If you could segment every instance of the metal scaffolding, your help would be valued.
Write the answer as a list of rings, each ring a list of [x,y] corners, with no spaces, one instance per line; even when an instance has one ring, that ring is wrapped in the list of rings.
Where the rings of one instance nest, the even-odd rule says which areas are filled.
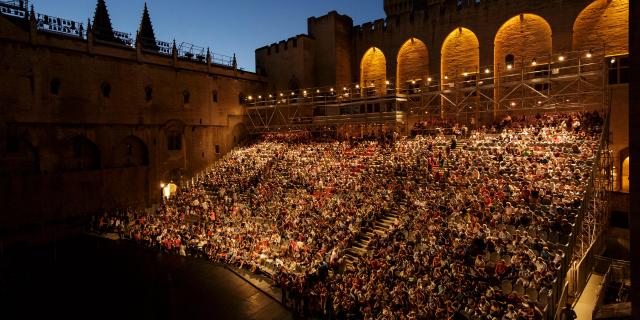
[[[540,113],[554,111],[585,110],[605,112],[605,96],[607,64],[604,49],[596,50],[565,53],[536,58],[532,61],[470,69],[463,71],[431,76],[426,79],[415,79],[396,86],[392,79],[387,81],[387,91],[381,92],[373,85],[365,87],[357,84],[341,87],[327,87],[277,92],[264,92],[248,96],[245,102],[249,130],[253,133],[306,129],[310,130],[324,126],[365,125],[385,125],[407,129],[412,120],[433,117],[471,124],[480,122],[489,123],[505,114]]]

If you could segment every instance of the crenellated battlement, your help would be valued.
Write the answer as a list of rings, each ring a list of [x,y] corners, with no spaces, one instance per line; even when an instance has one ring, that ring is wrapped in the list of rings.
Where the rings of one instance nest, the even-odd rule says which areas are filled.
[[[256,53],[266,53],[267,55],[278,54],[282,52],[287,52],[291,50],[297,50],[303,48],[303,44],[305,41],[314,40],[313,37],[303,34],[298,35],[284,40],[256,49]]]

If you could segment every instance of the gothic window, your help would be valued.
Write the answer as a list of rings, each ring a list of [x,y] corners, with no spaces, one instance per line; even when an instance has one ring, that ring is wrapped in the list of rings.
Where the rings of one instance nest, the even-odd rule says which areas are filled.
[[[217,90],[213,90],[215,91],[212,91],[212,99],[214,103],[217,103],[218,101],[218,94]]]

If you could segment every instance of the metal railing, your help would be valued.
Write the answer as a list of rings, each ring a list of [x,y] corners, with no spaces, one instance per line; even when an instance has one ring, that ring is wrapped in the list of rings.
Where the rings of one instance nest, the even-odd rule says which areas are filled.
[[[45,14],[37,13],[36,20],[37,30],[76,38],[87,39],[87,31],[82,22],[65,19]],[[30,14],[28,7],[28,1],[15,0],[5,1],[0,1],[0,14],[20,18],[27,19]],[[179,58],[203,63],[206,62],[206,50],[202,47],[183,42],[178,47],[177,53]],[[131,33],[113,30],[115,42],[134,48],[136,44],[136,40]],[[213,64],[231,67],[233,64],[233,59],[231,56],[214,53],[210,53]],[[169,42],[156,40],[157,49],[157,53],[168,55],[173,55],[173,45]]]
[[[394,101],[394,110],[404,112],[408,116],[435,115],[462,123],[483,114],[490,114],[494,118],[499,114],[515,112],[541,112],[571,110],[596,110],[604,112],[604,89],[606,82],[605,48],[586,51],[578,51],[539,57],[530,62],[513,63],[508,66],[498,64],[489,66],[455,70],[442,74],[434,74],[422,79],[414,79],[398,84],[392,77],[382,85],[367,80],[342,86],[330,86],[289,90],[254,92],[247,96],[244,102],[247,115],[253,120],[253,131],[271,130],[275,127],[288,127],[287,121],[281,121],[276,109],[299,108],[298,113],[311,109],[326,108],[339,108],[343,106],[363,104],[379,101]],[[257,121],[258,112],[276,114],[261,117],[274,119],[278,122]]]

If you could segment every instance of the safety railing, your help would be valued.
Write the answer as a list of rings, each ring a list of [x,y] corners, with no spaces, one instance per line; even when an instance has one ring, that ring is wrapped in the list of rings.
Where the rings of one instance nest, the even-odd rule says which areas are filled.
[[[57,17],[46,14],[35,13],[37,30],[76,38],[87,39],[87,31],[82,22]],[[207,50],[203,47],[198,46],[185,42],[181,42],[177,47],[177,54],[179,58],[203,63],[207,61]],[[18,0],[4,1],[0,0],[0,14],[14,17],[27,19],[30,14],[28,7],[27,1]],[[136,44],[136,40],[131,33],[113,30],[114,42],[130,47],[134,48]],[[233,65],[233,58],[230,56],[211,52],[211,63],[229,67]],[[157,47],[154,51],[160,54],[169,55],[173,55],[173,47],[171,42],[153,40]]]

